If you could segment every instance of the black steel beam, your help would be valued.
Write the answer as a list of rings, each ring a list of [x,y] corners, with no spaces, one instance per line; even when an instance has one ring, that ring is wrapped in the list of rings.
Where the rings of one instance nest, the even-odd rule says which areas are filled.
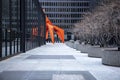
[[[20,0],[20,21],[21,35],[20,46],[20,50],[23,52],[27,51],[25,49],[25,0]]]
[[[10,36],[9,35],[10,39],[9,43],[10,45],[9,44],[10,49],[9,47],[10,51],[11,52],[9,52],[11,56],[12,54],[12,38],[11,40],[12,36],[11,38],[12,34],[12,28],[11,30],[12,26],[12,2],[13,1],[9,0],[9,22],[10,20],[9,24]]]
[[[17,52],[19,52],[18,49],[18,45],[20,45],[19,42],[19,31],[20,27],[19,22],[19,13],[18,13],[20,9],[19,6],[19,0],[17,0],[17,26],[18,24],[17,31],[17,37],[16,35],[17,39]]]
[[[2,0],[0,0],[0,59],[2,56]]]

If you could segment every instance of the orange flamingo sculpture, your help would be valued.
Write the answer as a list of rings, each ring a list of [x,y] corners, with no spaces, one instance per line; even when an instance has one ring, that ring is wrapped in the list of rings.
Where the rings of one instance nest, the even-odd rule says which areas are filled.
[[[52,24],[52,23],[48,18],[46,15],[46,39],[48,39],[48,33],[50,33],[50,35],[52,43],[54,43],[54,33],[55,31],[61,41],[63,44],[64,42],[64,30]]]

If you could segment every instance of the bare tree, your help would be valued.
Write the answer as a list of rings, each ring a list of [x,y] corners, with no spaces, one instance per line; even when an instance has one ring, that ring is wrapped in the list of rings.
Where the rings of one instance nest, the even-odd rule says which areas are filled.
[[[94,44],[98,44],[103,47],[103,46],[114,45],[120,46],[120,26],[119,28],[120,24],[120,1],[118,0],[103,0],[103,3],[102,3],[93,10],[94,11],[87,13],[89,14],[84,15],[84,20],[83,20],[80,22],[74,24],[75,26],[74,32],[76,33],[77,31],[77,34],[76,35],[80,37],[78,38],[82,40],[80,41],[87,41],[85,42],[89,43],[93,45]]]

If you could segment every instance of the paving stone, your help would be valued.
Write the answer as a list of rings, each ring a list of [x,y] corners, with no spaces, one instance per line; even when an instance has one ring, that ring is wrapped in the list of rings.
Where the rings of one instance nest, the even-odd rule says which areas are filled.
[[[81,75],[76,75],[72,74],[70,75],[64,74],[60,74],[62,75],[53,75],[53,76],[52,80],[87,80]]]
[[[27,59],[75,59],[74,56],[70,55],[32,55],[26,58]]]
[[[87,71],[3,71],[0,75],[0,80],[97,80]]]
[[[30,72],[26,71],[3,71],[0,75],[0,80],[24,80],[28,77]]]

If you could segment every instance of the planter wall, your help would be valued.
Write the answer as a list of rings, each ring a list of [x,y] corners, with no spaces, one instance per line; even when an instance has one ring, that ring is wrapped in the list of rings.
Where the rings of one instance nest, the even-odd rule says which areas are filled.
[[[90,48],[89,50],[90,45],[88,45],[76,44],[76,49],[80,51],[82,52],[80,53],[89,53]]]
[[[74,42],[66,42],[66,45],[72,48],[74,48]]]
[[[102,55],[102,64],[114,66],[119,66],[120,68],[120,51],[114,50],[104,50],[104,51]]]
[[[101,49],[99,46],[93,46],[89,47],[90,49],[89,48],[89,52],[88,56],[90,57],[101,58],[102,56],[103,51]]]

